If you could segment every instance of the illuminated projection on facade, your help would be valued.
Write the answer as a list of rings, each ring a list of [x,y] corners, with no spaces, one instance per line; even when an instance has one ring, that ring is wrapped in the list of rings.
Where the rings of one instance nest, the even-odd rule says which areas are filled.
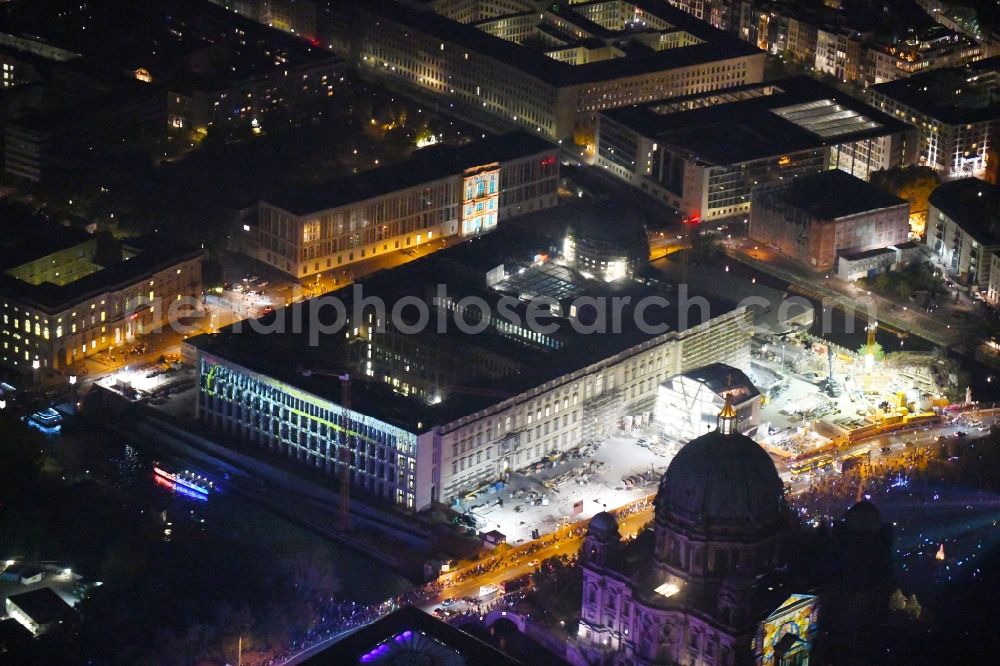
[[[349,465],[351,485],[410,509],[416,507],[416,435],[291,386],[275,379],[260,375],[210,356],[203,356],[200,363],[201,382],[198,409],[202,417],[216,428],[290,458],[297,463],[332,475],[341,473],[343,464]]]
[[[474,235],[484,231],[490,231],[497,225],[499,194],[500,164],[496,163],[489,165],[473,168],[465,171],[463,178],[462,225],[462,236]]]
[[[806,664],[816,634],[819,611],[817,597],[811,595],[793,594],[762,623],[754,640],[754,653],[757,657],[756,663],[761,666],[770,666],[780,664]]]

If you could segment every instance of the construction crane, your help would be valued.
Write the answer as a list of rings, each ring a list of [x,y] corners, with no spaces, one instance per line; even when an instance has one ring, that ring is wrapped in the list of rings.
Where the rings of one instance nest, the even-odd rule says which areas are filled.
[[[833,352],[832,344],[827,343],[827,355],[828,375],[825,383],[827,392],[832,397],[839,397],[841,394],[841,388],[834,377]]]
[[[684,242],[688,249],[681,253],[680,262],[681,273],[680,284],[688,284],[689,255],[694,251],[694,244],[692,240],[692,232],[696,235],[700,232],[697,228],[701,221],[697,213],[689,217],[685,217],[682,221],[682,225],[684,230]]]
[[[867,329],[867,337],[865,351],[865,370],[870,375],[874,368],[876,344],[875,337],[878,324],[876,320],[870,320]]]

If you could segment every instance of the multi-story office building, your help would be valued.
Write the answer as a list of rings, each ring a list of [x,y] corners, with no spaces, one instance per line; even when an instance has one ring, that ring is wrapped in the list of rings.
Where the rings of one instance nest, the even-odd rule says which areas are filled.
[[[906,242],[909,234],[909,203],[892,194],[839,170],[825,172],[762,185],[753,190],[748,235],[756,241],[774,246],[783,254],[818,270],[835,269],[839,253],[881,249]]]
[[[277,193],[258,203],[258,223],[238,229],[235,248],[299,279],[391,252],[440,241],[453,236],[470,237],[493,231],[502,220],[556,205],[558,181],[557,147],[542,139],[525,133],[513,133],[480,140],[458,147],[440,145],[418,150],[409,160],[314,186]]]
[[[199,417],[211,429],[286,457],[300,465],[338,476],[347,464],[353,488],[417,511],[450,500],[538,461],[553,451],[563,451],[610,434],[624,415],[649,414],[661,380],[717,360],[744,369],[749,362],[751,312],[726,303],[710,302],[709,308],[685,307],[682,296],[633,283],[611,287],[599,280],[588,280],[564,266],[531,259],[546,242],[510,228],[365,278],[340,294],[346,316],[335,323],[328,303],[318,322],[295,330],[294,319],[307,316],[312,300],[276,312],[257,327],[246,326],[191,340],[200,373]],[[627,293],[633,300],[623,303],[620,330],[576,297],[608,298]],[[554,326],[531,325],[536,305],[521,300],[525,293],[549,296],[543,318]],[[646,297],[669,297],[642,311],[637,306]],[[370,301],[380,298],[385,310]]]
[[[950,177],[977,176],[984,173],[991,132],[1000,118],[1000,98],[997,87],[1000,76],[1000,58],[989,58],[962,67],[941,69],[869,87],[869,100],[873,106],[917,127],[919,141],[918,154],[920,163],[931,167]]]
[[[599,110],[761,81],[764,54],[733,36],[720,32],[677,9],[651,0],[557,3],[522,0],[490,1],[440,0],[423,4],[373,0],[360,4],[357,56],[363,73],[402,82],[448,101],[487,111],[547,137],[561,139],[570,136],[579,124],[587,124]]]
[[[751,207],[751,189],[763,183],[836,168],[866,180],[873,171],[910,163],[916,146],[912,127],[826,85],[804,77],[799,77],[675,100],[607,111],[600,115],[597,130],[597,164],[692,217],[707,220],[733,217],[745,218]]]
[[[40,68],[37,63],[47,63],[45,59],[30,53],[6,46],[0,41],[0,88],[11,88],[40,80]]]
[[[927,226],[926,243],[943,266],[946,272],[964,284],[975,286],[987,291],[994,278],[992,273],[993,255],[1000,250],[1000,189],[976,178],[965,178],[944,183],[937,187],[929,198],[929,209]]]
[[[12,233],[5,238],[0,287],[2,320],[0,357],[4,366],[26,373],[38,368],[66,369],[85,358],[128,343],[194,311],[201,296],[201,267],[203,252],[182,247],[158,237],[137,239],[121,244],[110,238],[42,224],[32,226],[30,232]]]
[[[942,68],[960,66],[986,58],[985,47],[966,36],[936,25],[892,44],[874,45],[867,48],[864,76],[865,84],[879,84]]]

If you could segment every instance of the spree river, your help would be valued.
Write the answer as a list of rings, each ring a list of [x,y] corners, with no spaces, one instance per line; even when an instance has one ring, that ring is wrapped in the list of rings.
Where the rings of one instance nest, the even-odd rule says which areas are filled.
[[[67,450],[75,448],[68,456],[77,475],[86,474],[118,490],[134,508],[149,512],[166,527],[169,522],[174,530],[195,527],[210,535],[216,530],[226,530],[228,535],[243,539],[266,542],[276,550],[286,552],[302,549],[310,550],[321,549],[329,553],[344,599],[362,604],[378,603],[411,587],[413,583],[380,562],[339,543],[333,542],[294,524],[245,497],[226,492],[211,492],[206,500],[198,498],[197,492],[186,494],[171,489],[153,474],[154,455],[131,444],[119,441],[107,432],[86,430],[78,433],[67,433],[51,440],[52,445]],[[196,466],[168,459],[159,459],[166,468],[175,471],[186,469],[202,474]]]

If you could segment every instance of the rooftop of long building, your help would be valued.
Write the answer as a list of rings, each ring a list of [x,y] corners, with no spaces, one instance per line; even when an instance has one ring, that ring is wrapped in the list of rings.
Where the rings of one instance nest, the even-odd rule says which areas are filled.
[[[573,85],[684,67],[747,55],[760,54],[760,50],[735,36],[716,29],[690,15],[667,4],[653,0],[634,0],[620,3],[632,8],[636,20],[615,29],[592,20],[584,13],[587,7],[596,3],[570,4],[553,3],[531,14],[548,27],[562,26],[560,32],[573,33],[563,48],[610,46],[617,49],[617,56],[573,64],[552,58],[543,49],[494,36],[477,24],[460,22],[427,8],[423,10],[392,0],[368,0],[363,8],[389,20],[395,20],[422,32],[490,57],[526,72],[554,86]],[[659,43],[655,33],[672,33],[685,34],[683,42],[688,45],[671,47]],[[558,39],[548,30],[547,40]],[[551,14],[553,20],[546,22],[546,13]]]
[[[997,87],[1000,82],[1000,56],[970,63],[962,67],[944,68],[873,86],[873,92],[886,96],[919,112],[949,125],[977,122],[1000,118],[1000,92]]]
[[[398,191],[461,173],[465,169],[529,156],[546,151],[556,151],[556,146],[536,136],[523,132],[512,132],[474,141],[461,146],[437,145],[418,150],[406,161],[319,183],[303,186],[276,188],[265,196],[265,202],[298,215],[304,215],[370,199],[388,193]]]
[[[732,89],[606,111],[602,115],[643,135],[683,151],[708,164],[727,165],[870,138],[907,130],[908,125],[827,85],[805,77],[743,86]]]
[[[202,251],[185,246],[160,235],[132,238],[122,245],[105,234],[97,236],[55,225],[45,225],[34,229],[32,233],[38,236],[32,242],[30,247],[22,247],[5,255],[4,272],[0,273],[0,293],[51,314],[56,314],[103,293],[127,286],[144,277],[186,260],[202,256]],[[37,284],[20,279],[9,273],[14,267],[80,244],[96,238],[101,246],[92,270],[81,277],[63,284],[46,281]]]
[[[318,319],[330,329],[310,343],[310,330],[320,331],[308,322],[310,309],[319,307],[320,300],[306,301],[278,311],[253,326],[230,327],[192,340],[193,345],[210,354],[338,403],[341,389],[338,376],[346,372],[352,374],[352,408],[412,432],[457,419],[593,364],[657,337],[657,333],[636,324],[635,305],[645,296],[665,297],[670,304],[648,306],[643,317],[650,325],[666,324],[668,331],[684,331],[733,310],[736,304],[707,298],[708,309],[680,307],[677,290],[660,284],[649,286],[632,280],[613,283],[591,280],[562,267],[541,277],[574,284],[577,290],[539,288],[543,294],[555,294],[544,308],[520,299],[522,283],[507,276],[556,257],[555,242],[527,228],[508,228],[427,256],[391,270],[379,272],[333,294],[342,302],[349,319],[359,298],[381,297],[388,312],[405,298],[430,304],[428,326],[409,336],[427,367],[423,373],[439,382],[438,396],[404,396],[381,377],[366,377],[365,355],[352,353],[352,345],[367,345],[364,330],[355,336],[353,320],[345,328],[334,327],[337,312],[328,304]],[[455,319],[455,305],[465,297],[477,298],[490,310],[490,326],[481,333],[461,331]],[[588,305],[572,310],[574,296],[606,297],[607,309],[601,313]],[[632,301],[622,303],[620,325],[616,325],[611,298],[628,296]],[[495,368],[473,369],[466,360],[470,357],[495,361]],[[542,333],[526,324],[532,315],[549,328]],[[434,302],[442,303],[438,289],[445,288],[449,306],[435,307]],[[406,308],[403,320],[414,325],[415,308]],[[291,332],[291,322],[299,318],[304,322],[299,332]],[[265,328],[283,323],[285,332],[265,332]],[[388,344],[396,351],[407,341],[397,340]],[[508,294],[494,289],[495,285],[512,290]]]

